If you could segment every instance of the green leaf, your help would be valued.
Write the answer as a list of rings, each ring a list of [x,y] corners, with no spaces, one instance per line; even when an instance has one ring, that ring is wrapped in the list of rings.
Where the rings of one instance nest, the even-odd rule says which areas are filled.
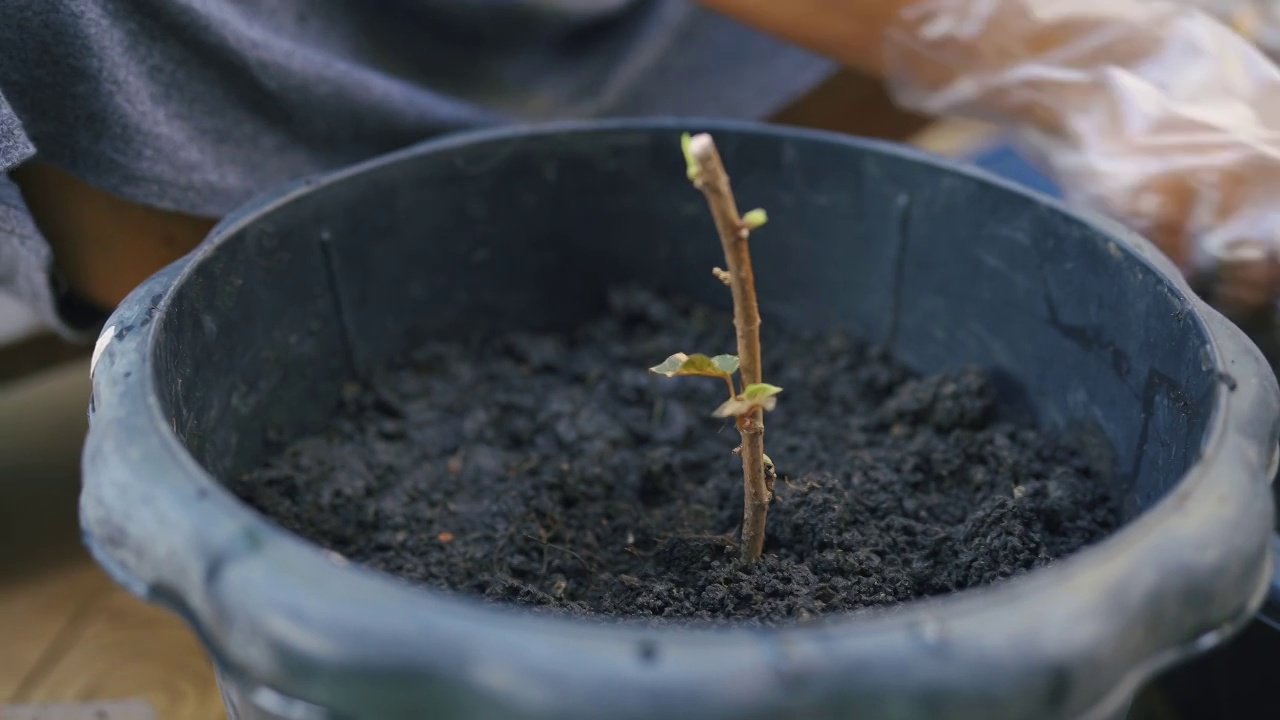
[[[782,388],[765,383],[758,383],[745,386],[742,395],[745,400],[752,401],[756,401],[770,398],[777,395],[782,392]]]
[[[723,354],[712,357],[712,362],[721,372],[727,376],[737,372],[740,363],[738,355]]]
[[[758,406],[766,411],[776,408],[777,396],[783,388],[763,383],[747,385],[742,394],[725,402],[712,415],[716,417],[735,417],[745,414]]]
[[[675,353],[657,366],[650,368],[651,372],[669,377],[694,375],[699,376],[729,378],[737,371],[739,364],[738,357],[731,355],[720,355],[712,357],[701,354],[687,355],[683,353]]]
[[[768,216],[765,210],[760,208],[756,208],[746,213],[742,219],[743,225],[749,229],[755,229],[765,225],[768,221]]]
[[[691,150],[691,135],[687,132],[682,134],[681,141],[681,146],[687,168],[687,177],[691,180],[695,180],[700,171],[700,167]]]

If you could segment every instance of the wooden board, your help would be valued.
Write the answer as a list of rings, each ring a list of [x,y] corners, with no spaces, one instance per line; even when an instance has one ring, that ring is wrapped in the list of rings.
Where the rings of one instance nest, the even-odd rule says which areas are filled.
[[[141,698],[164,720],[209,720],[226,717],[212,671],[195,637],[175,616],[138,600],[110,581],[80,546],[76,513],[80,448],[87,425],[85,411],[89,387],[87,361],[80,360],[0,387],[0,698],[0,705],[20,705],[3,713],[5,720],[33,711],[30,704]],[[38,716],[52,719],[79,709],[60,707]]]
[[[226,717],[209,662],[193,634],[173,615],[143,603],[113,585],[96,594],[67,627],[26,681],[16,702],[43,703],[141,697],[147,700],[160,718],[178,720],[215,720]]]
[[[60,566],[17,582],[0,585],[0,642],[4,649],[0,656],[0,702],[15,702],[25,693],[24,684],[51,661],[62,643],[74,639],[77,621],[108,588],[107,580],[91,563],[77,562]]]

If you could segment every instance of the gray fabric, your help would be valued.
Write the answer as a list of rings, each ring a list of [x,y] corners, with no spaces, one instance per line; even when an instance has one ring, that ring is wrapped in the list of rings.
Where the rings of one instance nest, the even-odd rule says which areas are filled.
[[[118,195],[158,207],[217,217],[278,183],[389,151],[440,133],[487,124],[560,118],[658,114],[760,118],[779,108],[834,70],[832,64],[680,0],[66,0],[5,0],[0,16],[0,141],[0,171],[36,156]],[[11,183],[0,181],[0,289],[18,294],[65,335],[77,332],[57,311],[57,293],[49,286],[50,257]]]

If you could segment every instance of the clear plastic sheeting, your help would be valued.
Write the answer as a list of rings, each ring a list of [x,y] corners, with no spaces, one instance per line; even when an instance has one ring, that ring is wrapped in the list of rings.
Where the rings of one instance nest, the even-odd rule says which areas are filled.
[[[1214,275],[1224,257],[1269,262],[1280,249],[1280,69],[1233,25],[1264,43],[1278,35],[1280,12],[1275,3],[1136,0],[923,0],[907,6],[888,35],[886,51],[890,86],[901,105],[933,114],[961,115],[992,121],[1016,131],[1021,148],[1051,171],[1071,202],[1114,216],[1153,240],[1189,275]],[[1277,291],[1253,286],[1230,297],[1270,305]],[[1258,284],[1276,273],[1231,274]]]
[[[1260,47],[1266,53],[1274,58],[1280,57],[1280,3],[1275,0],[1183,0],[1184,4],[1199,8],[1217,17]]]

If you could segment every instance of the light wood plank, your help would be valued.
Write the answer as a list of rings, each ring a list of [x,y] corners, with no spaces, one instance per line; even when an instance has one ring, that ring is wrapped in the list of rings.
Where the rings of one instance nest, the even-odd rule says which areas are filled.
[[[17,702],[28,703],[105,700],[139,697],[148,701],[161,719],[170,720],[224,720],[225,713],[209,661],[192,632],[174,615],[140,601],[123,590],[113,587],[78,618],[77,627],[60,642],[59,655],[39,676],[29,681]]]
[[[20,581],[0,585],[0,653],[0,703],[15,700],[20,689],[47,659],[60,636],[68,631],[75,618],[97,598],[105,596],[112,588],[107,578],[88,562],[61,565],[46,572],[24,576]]]
[[[194,635],[175,616],[139,601],[113,583],[80,546],[76,502],[79,489],[79,458],[87,423],[85,415],[89,388],[87,360],[80,360],[0,385],[0,691],[0,703],[53,703],[145,697],[164,720],[202,720],[226,717],[211,669]]]
[[[45,370],[20,381],[0,384],[0,649],[0,703],[12,699],[31,673],[42,663],[53,643],[94,596],[106,593],[111,586],[88,560],[78,541],[76,502],[79,486],[79,455],[86,427],[85,410],[88,393],[87,363],[78,362]]]

